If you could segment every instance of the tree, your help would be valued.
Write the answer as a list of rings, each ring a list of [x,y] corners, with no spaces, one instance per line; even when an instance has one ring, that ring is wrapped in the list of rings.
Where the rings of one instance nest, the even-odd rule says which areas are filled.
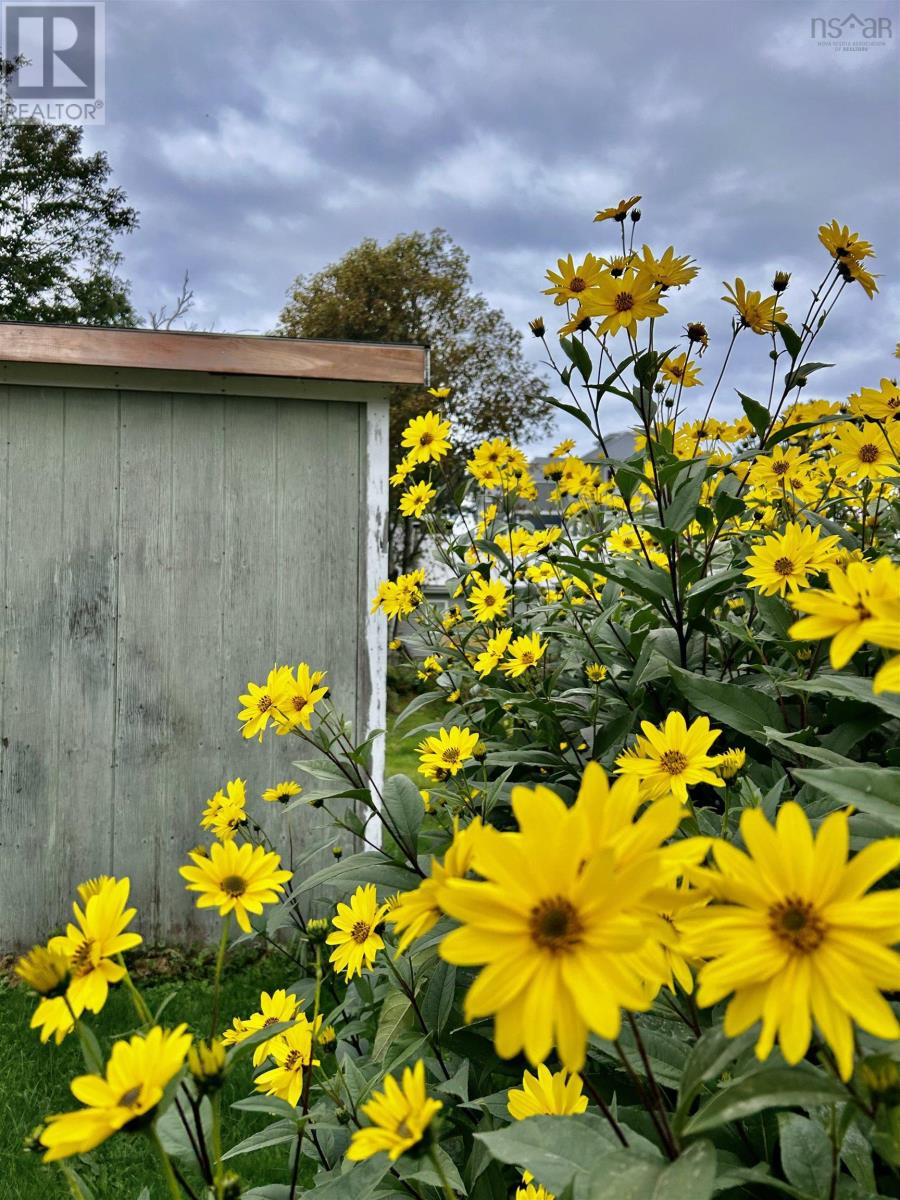
[[[128,283],[117,274],[122,259],[114,247],[116,237],[137,228],[137,212],[127,204],[123,189],[109,186],[110,167],[105,153],[85,154],[82,149],[83,131],[80,127],[12,120],[0,87],[0,320],[66,322],[101,325],[134,325],[140,323],[130,301]],[[0,59],[0,83],[5,83],[21,64]]]
[[[432,383],[453,388],[445,407],[454,424],[456,456],[448,465],[451,480],[460,477],[467,452],[485,437],[505,436],[520,442],[548,430],[550,409],[545,405],[546,385],[523,358],[521,334],[481,295],[473,291],[468,256],[441,228],[399,235],[383,246],[370,237],[316,274],[296,277],[281,314],[278,332],[288,336],[428,344],[431,349]],[[400,433],[409,419],[436,404],[425,392],[398,388],[391,395],[392,467],[399,456]],[[390,543],[393,571],[408,569],[421,543],[421,532],[398,515],[394,491],[390,517]]]

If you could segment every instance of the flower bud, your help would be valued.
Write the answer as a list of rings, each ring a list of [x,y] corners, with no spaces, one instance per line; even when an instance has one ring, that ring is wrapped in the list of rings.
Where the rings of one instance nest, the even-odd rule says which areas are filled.
[[[529,327],[533,335],[537,338],[542,338],[545,334],[545,325],[542,317],[539,316],[529,322]]]

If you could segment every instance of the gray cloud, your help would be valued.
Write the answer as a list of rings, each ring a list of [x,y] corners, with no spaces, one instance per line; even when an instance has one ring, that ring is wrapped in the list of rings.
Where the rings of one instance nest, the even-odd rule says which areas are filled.
[[[672,340],[686,319],[706,319],[715,342],[704,361],[704,378],[712,378],[728,336],[729,311],[720,301],[722,280],[741,274],[752,287],[766,287],[776,267],[794,272],[787,307],[798,320],[826,262],[815,228],[834,217],[859,229],[877,247],[881,294],[870,303],[855,284],[842,298],[833,332],[824,334],[821,357],[840,364],[814,391],[838,397],[896,368],[890,354],[900,333],[897,228],[900,175],[900,4],[857,3],[857,15],[891,17],[894,36],[887,45],[851,53],[820,45],[810,35],[811,16],[846,16],[848,5],[707,0],[429,3],[416,0],[110,0],[108,7],[108,124],[87,136],[108,152],[116,175],[142,214],[142,228],[123,247],[137,302],[146,309],[168,298],[188,266],[198,297],[197,320],[218,329],[271,329],[293,275],[317,269],[366,236],[388,239],[399,231],[442,225],[470,252],[476,285],[520,327],[539,311],[555,319],[540,293],[544,271],[560,254],[613,250],[613,228],[591,224],[594,209],[637,191],[644,195],[639,233],[658,251],[671,243],[703,267],[697,282],[670,302]],[[766,345],[745,333],[730,383],[759,396],[765,382]],[[630,422],[624,407],[610,406],[610,428]]]

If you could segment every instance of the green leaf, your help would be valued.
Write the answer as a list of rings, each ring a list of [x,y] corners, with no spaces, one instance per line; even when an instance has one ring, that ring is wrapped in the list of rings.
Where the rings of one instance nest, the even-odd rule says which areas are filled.
[[[410,1181],[423,1183],[440,1189],[442,1184],[440,1176],[428,1158],[411,1159],[405,1158],[398,1161],[395,1167],[400,1178]],[[455,1164],[443,1148],[437,1146],[436,1153],[443,1172],[454,1191],[463,1196],[467,1194],[466,1188]]]
[[[352,890],[357,885],[371,882],[379,885],[389,892],[411,890],[418,886],[421,878],[409,869],[400,865],[381,852],[366,851],[341,860],[293,884],[293,895],[297,896],[321,885],[329,885]]]
[[[495,1159],[531,1172],[546,1189],[558,1195],[577,1177],[582,1180],[593,1177],[601,1159],[620,1146],[606,1122],[597,1115],[587,1113],[565,1117],[541,1116],[531,1117],[496,1131],[475,1134],[475,1139],[485,1145]]]
[[[796,740],[800,735],[785,735],[774,730],[765,729],[767,742],[776,744],[790,750],[795,756],[834,766],[842,766],[853,767],[857,765],[851,760],[821,745],[809,745]]]
[[[852,805],[861,811],[878,818],[890,827],[900,832],[900,771],[877,767],[854,766],[850,767],[831,767],[827,769],[803,769],[792,772],[796,777],[844,805]]]
[[[881,710],[891,716],[900,718],[900,701],[885,694],[877,695],[872,692],[872,680],[862,677],[840,674],[831,675],[821,674],[816,679],[784,681],[784,687],[809,693],[821,693],[859,701]]]
[[[686,1120],[692,1102],[705,1083],[718,1079],[726,1067],[740,1057],[755,1039],[756,1033],[752,1030],[736,1038],[728,1038],[720,1027],[715,1027],[703,1033],[691,1049],[684,1066],[678,1091],[678,1105],[674,1118],[675,1131],[680,1130]]]
[[[761,442],[764,439],[771,420],[768,409],[753,399],[738,391],[745,414],[753,427]]]
[[[191,1141],[186,1131],[176,1106],[173,1102],[156,1121],[155,1128],[166,1155],[194,1162],[196,1158]],[[205,1138],[209,1141],[212,1134],[212,1109],[209,1099],[205,1097],[200,1101],[200,1116]],[[192,1117],[186,1103],[182,1102],[182,1108],[188,1120],[192,1122]]]
[[[799,381],[805,383],[808,378],[811,374],[820,370],[830,368],[835,364],[816,362],[807,362],[796,368],[796,370],[790,371],[785,375],[785,384],[788,389],[796,387]]]
[[[354,1165],[346,1169],[337,1168],[325,1175],[320,1173],[313,1188],[303,1192],[304,1200],[308,1197],[313,1197],[317,1200],[366,1200],[374,1192],[390,1169],[391,1164],[385,1154],[379,1154],[368,1160]]]
[[[681,532],[694,520],[705,478],[705,466],[698,471],[692,472],[684,479],[675,492],[671,503],[664,513],[664,526],[676,532]]]
[[[653,1200],[667,1194],[659,1190],[666,1173],[661,1163],[641,1156],[631,1151],[621,1150],[612,1153],[600,1160],[592,1178],[586,1183],[577,1178],[573,1190],[576,1200]]]
[[[768,1108],[784,1108],[835,1103],[847,1098],[846,1090],[836,1081],[822,1073],[802,1068],[772,1067],[756,1071],[721,1090],[684,1125],[684,1134],[690,1135],[710,1130],[732,1121],[739,1120]]]
[[[371,1059],[376,1062],[383,1061],[385,1054],[393,1045],[399,1033],[413,1024],[411,1002],[405,994],[398,990],[391,990],[381,1006],[377,1028],[371,1051]]]
[[[778,1113],[780,1151],[782,1168],[788,1181],[810,1196],[827,1200],[830,1190],[832,1166],[832,1147],[829,1137],[820,1124],[798,1114]]]
[[[782,322],[776,322],[776,326],[788,353],[792,361],[796,361],[802,345],[802,340],[789,324]]]
[[[774,699],[746,685],[741,686],[719,682],[671,665],[670,673],[676,688],[697,710],[710,716],[714,721],[727,726],[761,743],[766,744],[765,728],[770,727],[784,732],[785,728],[780,709]]]
[[[383,787],[383,810],[390,819],[389,831],[397,833],[402,840],[404,848],[411,853],[415,853],[418,843],[418,837],[424,815],[424,805],[419,789],[407,775],[396,774],[386,780]]]
[[[420,1008],[426,1024],[433,1033],[440,1035],[448,1022],[453,1007],[456,983],[456,968],[447,962],[439,961],[433,970],[420,1000]]]
[[[286,1118],[276,1121],[262,1129],[257,1131],[241,1141],[222,1155],[223,1161],[266,1148],[291,1142],[297,1139],[298,1128],[309,1118],[299,1117],[295,1119]]]
[[[560,337],[560,345],[564,352],[578,369],[585,383],[589,383],[592,373],[592,365],[590,356],[582,341],[574,337],[570,338]]]
[[[690,1145],[677,1160],[663,1170],[652,1193],[651,1200],[709,1200],[714,1190],[717,1166],[717,1157],[715,1148],[709,1140],[701,1140]]]

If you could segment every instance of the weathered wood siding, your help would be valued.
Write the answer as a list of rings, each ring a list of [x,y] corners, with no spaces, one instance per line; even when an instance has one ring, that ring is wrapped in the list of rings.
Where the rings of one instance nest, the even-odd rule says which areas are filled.
[[[383,434],[374,435],[365,403],[11,385],[0,386],[0,577],[4,606],[0,671],[0,949],[13,949],[47,936],[66,920],[77,882],[102,872],[131,875],[141,931],[147,941],[189,939],[204,935],[211,923],[195,910],[177,872],[189,848],[201,840],[198,819],[203,802],[230,777],[244,776],[251,799],[293,772],[299,744],[293,736],[244,742],[235,718],[238,694],[249,679],[261,680],[273,663],[309,662],[326,670],[336,701],[361,728],[380,711],[368,681],[374,669],[364,606],[371,575],[371,487],[367,496],[367,459],[383,467]],[[296,810],[295,841],[319,814]]]

